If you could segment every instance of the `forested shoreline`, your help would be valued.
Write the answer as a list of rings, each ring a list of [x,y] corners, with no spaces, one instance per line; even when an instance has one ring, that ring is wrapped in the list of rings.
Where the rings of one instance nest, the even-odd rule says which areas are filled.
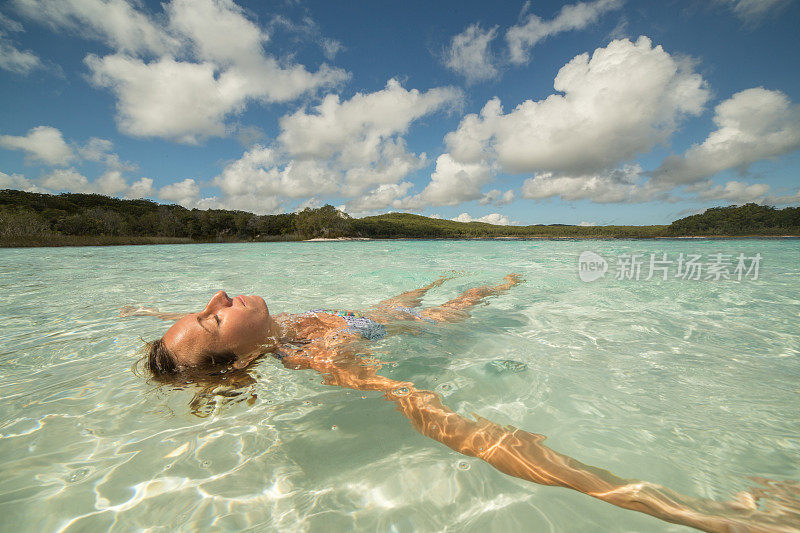
[[[572,238],[659,238],[705,236],[800,236],[800,207],[777,208],[754,204],[712,208],[703,213],[682,218],[669,225],[634,226],[580,226],[559,224],[519,226],[502,226],[479,222],[459,222],[405,213],[393,213],[355,219],[329,205],[320,208],[275,215],[257,215],[243,211],[187,209],[177,205],[163,205],[147,200],[124,200],[96,194],[69,193],[54,195],[0,189],[0,247],[226,242],[297,241],[315,238]]]

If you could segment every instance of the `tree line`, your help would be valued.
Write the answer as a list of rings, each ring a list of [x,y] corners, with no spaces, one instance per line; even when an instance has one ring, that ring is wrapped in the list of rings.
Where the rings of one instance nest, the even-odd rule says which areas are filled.
[[[715,207],[708,209],[703,213],[689,216],[672,222],[668,228],[669,233],[678,236],[715,235],[785,235],[800,236],[800,207],[789,207],[779,210],[774,207],[750,203],[740,206]]]
[[[478,222],[458,222],[405,213],[394,213],[362,218],[353,218],[329,205],[315,209],[307,208],[299,212],[273,215],[257,215],[243,211],[187,209],[178,205],[163,205],[147,200],[124,200],[96,194],[69,193],[53,195],[2,189],[0,193],[0,246],[15,246],[181,242],[224,242],[301,240],[313,238],[495,238],[499,237],[626,238],[643,238],[698,235],[800,235],[800,208],[777,209],[753,204],[708,209],[705,213],[680,219],[667,226],[579,226],[556,224],[551,225],[501,226]]]

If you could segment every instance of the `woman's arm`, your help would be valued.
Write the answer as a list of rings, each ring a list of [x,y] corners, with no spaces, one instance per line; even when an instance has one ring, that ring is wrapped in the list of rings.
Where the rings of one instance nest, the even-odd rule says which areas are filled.
[[[503,427],[476,415],[474,420],[459,415],[442,404],[438,395],[431,391],[418,389],[410,382],[399,382],[377,374],[380,363],[366,361],[351,353],[314,346],[307,348],[308,356],[291,356],[282,360],[285,366],[295,369],[313,369],[322,374],[325,384],[360,390],[382,391],[386,399],[395,403],[399,411],[407,417],[417,431],[463,454],[480,458],[505,474],[541,484],[569,488],[624,508],[642,512],[666,521],[709,531],[795,531],[800,524],[800,518],[757,511],[754,504],[747,505],[689,498],[652,483],[622,479],[604,470],[590,466],[550,449],[544,445],[545,437],[509,426]]]
[[[156,307],[129,306],[125,306],[121,308],[118,316],[122,317],[137,316],[153,316],[165,320],[174,320],[176,321],[180,319],[185,315],[181,313],[172,313],[160,312]]]

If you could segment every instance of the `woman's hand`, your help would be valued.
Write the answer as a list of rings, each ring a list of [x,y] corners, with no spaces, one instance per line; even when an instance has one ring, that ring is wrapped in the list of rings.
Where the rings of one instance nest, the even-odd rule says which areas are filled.
[[[131,306],[125,306],[120,309],[119,315],[120,317],[137,316],[156,316],[159,312],[158,308],[153,307]]]
[[[122,317],[139,316],[153,316],[165,320],[178,320],[184,316],[182,313],[170,313],[160,312],[156,307],[130,306],[123,306],[120,310],[118,316]]]

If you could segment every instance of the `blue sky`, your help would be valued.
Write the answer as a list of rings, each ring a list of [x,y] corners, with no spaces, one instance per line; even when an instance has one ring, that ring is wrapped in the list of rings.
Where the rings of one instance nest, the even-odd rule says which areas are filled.
[[[201,208],[240,209],[258,213],[277,213],[330,203],[356,216],[394,211],[497,223],[660,224],[712,206],[755,202],[781,206],[800,204],[800,2],[793,0],[634,1],[544,2],[248,2],[241,0],[171,0],[163,3],[128,0],[10,0],[0,5],[0,187],[43,192],[94,192]]]

